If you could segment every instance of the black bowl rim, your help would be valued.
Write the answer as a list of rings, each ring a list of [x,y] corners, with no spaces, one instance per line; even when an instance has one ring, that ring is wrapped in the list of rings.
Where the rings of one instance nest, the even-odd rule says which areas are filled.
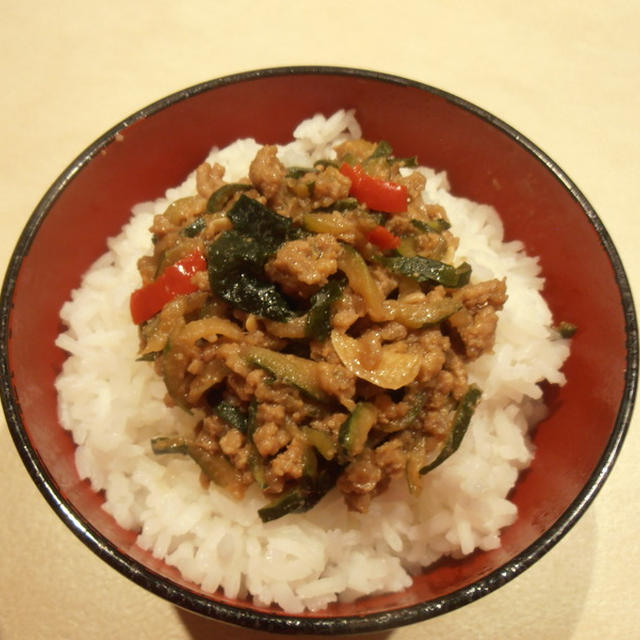
[[[242,72],[199,83],[171,94],[139,110],[116,125],[97,139],[72,161],[47,191],[28,220],[12,254],[3,283],[0,308],[0,393],[9,429],[19,454],[33,481],[56,513],[78,538],[102,559],[132,581],[177,606],[216,620],[262,631],[297,634],[305,633],[326,635],[362,633],[385,630],[430,619],[475,601],[515,578],[550,550],[575,524],[592,502],[612,470],[629,427],[638,384],[638,327],[630,285],[619,255],[607,230],[588,200],[564,171],[542,150],[510,125],[469,101],[432,86],[398,76],[366,69],[332,66],[283,66]],[[342,75],[416,88],[441,97],[473,114],[498,129],[524,148],[548,169],[578,203],[597,233],[611,263],[620,292],[626,327],[627,368],[625,372],[625,390],[609,441],[594,471],[581,492],[549,530],[511,561],[471,585],[440,598],[407,607],[358,616],[321,617],[312,614],[301,616],[257,611],[211,600],[179,587],[124,554],[91,525],[66,501],[29,440],[21,420],[18,399],[12,385],[8,358],[9,320],[17,276],[40,225],[55,201],[73,178],[122,131],[133,123],[192,96],[231,84],[272,77],[309,74]]]

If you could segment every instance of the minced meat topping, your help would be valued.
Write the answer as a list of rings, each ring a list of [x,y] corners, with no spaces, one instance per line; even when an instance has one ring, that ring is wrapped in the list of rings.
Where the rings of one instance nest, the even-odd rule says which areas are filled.
[[[259,149],[246,178],[236,183],[225,182],[223,166],[204,163],[196,170],[196,193],[173,203],[152,222],[153,255],[139,259],[142,286],[131,296],[131,312],[140,332],[140,357],[150,361],[167,386],[166,402],[202,416],[191,438],[160,433],[151,443],[156,454],[189,455],[201,469],[204,482],[214,482],[239,499],[254,482],[271,501],[258,512],[265,521],[310,508],[335,486],[351,509],[364,512],[395,476],[404,475],[412,491],[419,489],[421,477],[456,451],[481,392],[467,381],[465,364],[492,349],[499,311],[506,300],[505,281],[470,282],[471,267],[455,260],[456,241],[443,208],[423,202],[424,174],[409,169],[413,161],[394,158],[388,144],[353,139],[336,148],[336,159],[307,167],[284,167],[273,145]]]

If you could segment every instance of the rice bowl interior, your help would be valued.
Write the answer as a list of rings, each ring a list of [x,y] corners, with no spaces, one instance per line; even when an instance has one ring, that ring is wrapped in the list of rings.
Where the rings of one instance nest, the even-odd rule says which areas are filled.
[[[76,160],[43,198],[24,232],[9,269],[3,294],[3,400],[13,438],[29,472],[56,512],[95,553],[132,580],[164,598],[202,614],[258,629],[328,633],[371,631],[425,619],[473,601],[514,577],[548,551],[575,523],[603,483],[615,459],[629,421],[637,376],[637,331],[628,283],[612,242],[589,203],[561,169],[518,132],[474,106],[432,88],[400,79],[362,71],[331,69],[291,69],[256,72],[205,83],[148,107],[104,135]],[[68,355],[53,344],[63,327],[59,323],[60,308],[80,282],[80,277],[105,250],[105,238],[117,236],[136,202],[155,199],[201,161],[212,142],[223,146],[243,138],[286,144],[297,122],[319,111],[328,115],[345,105],[354,107],[365,134],[372,139],[390,136],[398,153],[418,153],[422,163],[437,168],[429,183],[442,198],[453,198],[443,187],[445,171],[454,193],[497,208],[511,257],[523,258],[522,246],[510,240],[521,239],[529,256],[539,256],[545,281],[544,296],[555,317],[581,319],[564,368],[567,384],[543,391],[550,412],[534,432],[535,456],[508,496],[519,512],[515,522],[501,531],[501,546],[451,561],[442,560],[412,577],[411,586],[398,592],[346,602],[358,593],[343,591],[342,601],[312,613],[281,615],[283,610],[229,597],[220,591],[210,594],[141,547],[136,534],[122,527],[103,508],[103,497],[77,476],[75,444],[58,422],[58,397],[53,383]],[[532,452],[519,435],[505,455],[517,463],[507,471],[511,476],[529,462]],[[526,258],[516,276],[542,284],[536,259]],[[94,285],[108,286],[111,256],[97,264]],[[264,592],[263,599],[279,599],[287,609],[303,606],[299,596]],[[122,504],[117,517],[132,527],[141,508]],[[304,607],[318,607],[336,585],[330,585],[325,594],[305,594]],[[173,543],[150,534],[144,544],[161,552]],[[476,211],[480,225],[493,227],[491,206]],[[410,560],[404,570],[397,559],[391,562],[401,582],[413,571]],[[503,525],[513,520],[513,508],[501,500]],[[59,247],[61,258],[54,269],[49,268],[51,246]],[[117,492],[126,464],[124,468],[108,471]],[[128,252],[123,237],[110,241],[110,250]],[[382,543],[387,549],[399,546],[392,528]],[[110,443],[107,434],[99,447],[119,446],[118,432]],[[596,298],[584,295],[586,282],[600,293]],[[143,446],[130,444],[126,455],[138,456]],[[87,457],[85,471],[105,461]],[[131,235],[146,233],[142,219]],[[143,388],[159,400],[164,391]],[[226,585],[230,594],[247,587]],[[97,394],[107,404],[112,391]],[[278,113],[278,118],[263,119],[263,113]],[[425,549],[413,549],[425,561]],[[117,302],[126,304],[130,289]],[[476,446],[470,436],[464,446]],[[215,575],[206,587],[215,588]],[[135,327],[131,343],[136,349]]]
[[[501,529],[517,519],[517,507],[507,498],[521,470],[528,466],[534,453],[528,433],[545,411],[540,383],[564,384],[562,366],[570,347],[553,329],[554,319],[542,296],[543,281],[537,259],[526,255],[520,242],[505,243],[499,215],[492,207],[452,196],[445,173],[423,168],[426,178],[425,201],[444,206],[460,243],[457,254],[472,265],[473,278],[507,278],[508,299],[501,313],[494,349],[469,365],[469,376],[484,392],[462,446],[449,460],[426,476],[419,496],[410,496],[403,478],[375,500],[367,514],[350,513],[334,491],[308,513],[290,515],[282,522],[262,523],[255,515],[265,498],[253,490],[238,502],[213,484],[205,491],[200,484],[198,468],[186,459],[160,459],[149,450],[149,441],[155,433],[187,433],[194,428],[194,418],[180,409],[164,406],[166,388],[147,363],[134,361],[139,336],[129,314],[129,296],[138,284],[137,259],[147,251],[153,216],[163,212],[171,202],[196,192],[194,174],[160,200],[134,206],[132,219],[122,233],[109,241],[109,252],[96,262],[60,314],[69,329],[60,335],[56,344],[70,354],[56,383],[60,399],[60,423],[72,432],[77,446],[76,462],[81,478],[88,478],[94,490],[105,493],[105,509],[124,528],[139,532],[136,543],[180,570],[182,576],[212,593],[220,588],[228,598],[250,597],[260,606],[279,605],[287,614],[318,610],[337,600],[348,602],[366,595],[400,591],[411,585],[411,576],[445,556],[461,557],[479,549],[486,551],[499,547]],[[354,113],[339,111],[327,119],[318,115],[298,125],[293,143],[279,148],[278,157],[286,166],[308,166],[320,158],[330,158],[333,146],[345,138],[361,136]],[[261,144],[246,138],[211,153],[208,160],[224,165],[229,182],[242,179]]]

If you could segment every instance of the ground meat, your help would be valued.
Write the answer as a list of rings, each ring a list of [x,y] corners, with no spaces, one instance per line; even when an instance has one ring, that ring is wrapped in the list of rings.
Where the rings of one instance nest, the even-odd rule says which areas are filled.
[[[421,365],[417,380],[423,383],[427,382],[434,378],[440,371],[443,367],[447,358],[446,354],[451,349],[449,339],[441,333],[439,329],[425,329],[411,336],[411,350],[421,354]]]
[[[462,287],[456,294],[456,298],[463,304],[463,309],[451,316],[448,320],[448,324],[458,340],[465,355],[469,360],[473,360],[492,349],[495,338],[495,332],[498,320],[496,311],[501,309],[506,300],[506,289],[505,280],[492,280]]]
[[[408,455],[404,444],[400,438],[392,438],[375,449],[375,462],[385,475],[389,476],[393,476],[401,472],[405,469]]]
[[[267,422],[258,426],[253,436],[253,440],[256,447],[261,456],[266,457],[276,455],[291,439],[290,434],[284,429],[280,427],[274,422]]]
[[[381,265],[374,264],[369,269],[371,273],[385,297],[395,290],[398,285],[398,279],[395,274],[388,271]]]
[[[394,402],[389,393],[378,393],[374,398],[374,404],[377,410],[377,421],[382,431],[391,430],[396,423],[404,418],[411,409],[416,401],[415,395],[410,393],[405,394],[405,397],[400,402]]]
[[[284,166],[277,157],[277,147],[273,145],[261,147],[252,163],[249,170],[249,177],[252,183],[265,197],[268,202],[274,200],[280,193],[284,185],[284,179],[286,174],[286,170]]]
[[[318,379],[321,387],[325,392],[336,397],[349,406],[353,405],[352,399],[355,394],[356,377],[341,364],[333,364],[325,362],[318,362],[317,364],[319,371]]]
[[[424,433],[434,436],[440,440],[446,436],[449,432],[454,415],[453,407],[444,407],[440,409],[428,411],[423,414],[421,421],[421,428]]]
[[[363,140],[351,140],[337,147],[335,162],[358,162],[371,177],[398,182],[407,188],[408,210],[387,216],[349,197],[352,184],[335,166],[320,164],[289,172],[278,158],[276,145],[261,147],[241,182],[249,188],[232,196],[219,212],[202,216],[213,193],[225,184],[223,166],[204,162],[196,170],[196,194],[176,201],[152,221],[153,255],[140,258],[138,266],[144,286],[154,281],[165,268],[196,249],[212,259],[210,249],[224,234],[239,241],[230,254],[228,281],[242,293],[252,290],[282,308],[272,315],[249,292],[246,299],[212,291],[207,269],[190,278],[197,292],[176,297],[140,326],[141,356],[153,355],[155,371],[165,379],[168,404],[204,412],[191,442],[211,454],[211,462],[225,465],[224,479],[217,468],[208,470],[237,499],[256,481],[265,495],[279,497],[290,488],[302,496],[308,490],[324,492],[326,479],[335,480],[350,509],[366,512],[372,499],[385,490],[394,476],[406,476],[411,491],[419,487],[419,470],[450,435],[456,410],[469,388],[465,365],[492,347],[498,313],[506,299],[505,281],[493,280],[449,289],[396,273],[384,259],[384,253],[366,238],[378,224],[403,239],[405,252],[453,264],[457,238],[443,227],[426,230],[419,224],[448,219],[442,207],[423,202],[424,174],[400,171],[401,163],[381,153],[385,147]],[[341,296],[329,306],[330,333],[310,335],[308,317],[312,295],[338,275],[345,276]],[[281,227],[283,235],[266,259],[251,248],[259,245],[264,224],[271,224],[276,214],[286,217]],[[245,228],[226,214],[242,197],[252,199],[272,210],[252,208]],[[359,351],[341,361],[332,343],[337,331],[359,342]],[[379,366],[390,353],[409,372],[399,389],[397,372]],[[348,244],[364,262],[352,272],[341,259]],[[375,384],[356,375],[381,369]],[[234,414],[221,412],[219,402],[233,406]],[[254,355],[262,349],[270,350],[263,361]]]
[[[227,433],[218,440],[222,451],[231,461],[237,469],[243,471],[248,468],[249,451],[246,442],[245,436],[237,429],[232,428],[227,431]]]
[[[448,321],[451,328],[459,339],[465,354],[469,360],[473,360],[492,349],[495,338],[495,331],[498,319],[495,310],[491,307],[485,307],[474,313],[463,310],[451,316]]]
[[[373,451],[366,448],[354,461],[349,464],[338,480],[337,486],[344,495],[346,501],[350,508],[359,511],[367,511],[372,496],[376,494],[376,490],[383,477],[382,470],[376,463]]]
[[[323,207],[328,207],[335,202],[349,196],[350,180],[340,172],[337,168],[330,166],[317,174],[313,178],[313,204],[314,208]]]
[[[265,265],[265,270],[270,279],[279,284],[284,292],[290,295],[306,298],[327,282],[329,277],[337,271],[337,259],[343,250],[335,238],[328,234],[317,234],[307,239],[295,240],[283,244],[272,259]]]
[[[225,171],[224,167],[217,163],[212,166],[208,163],[204,161],[196,170],[196,187],[199,195],[207,199],[224,184],[223,178]]]
[[[314,420],[310,423],[310,427],[319,431],[337,435],[342,425],[348,417],[347,413],[333,413],[323,418]]]
[[[366,315],[366,306],[362,297],[348,287],[346,287],[341,298],[333,305],[332,327],[341,332],[345,332],[358,320]]]
[[[277,476],[288,479],[299,479],[304,474],[306,459],[305,455],[306,449],[306,444],[303,440],[296,438],[289,445],[282,453],[278,454],[272,462],[271,466],[273,473]]]

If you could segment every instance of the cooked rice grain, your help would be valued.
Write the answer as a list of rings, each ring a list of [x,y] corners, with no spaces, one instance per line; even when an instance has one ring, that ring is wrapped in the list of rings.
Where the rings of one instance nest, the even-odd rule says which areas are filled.
[[[169,189],[164,198],[137,206],[121,233],[109,241],[109,251],[96,262],[60,313],[68,329],[58,337],[57,345],[69,353],[57,382],[60,423],[74,435],[78,473],[106,496],[104,507],[122,527],[139,531],[138,544],[177,568],[208,593],[220,589],[229,597],[251,596],[257,604],[276,604],[291,613],[319,609],[336,600],[349,601],[368,594],[405,589],[411,582],[411,575],[445,555],[458,556],[499,546],[500,530],[517,519],[516,507],[507,499],[520,471],[529,464],[534,453],[528,435],[532,423],[541,415],[539,382],[564,383],[561,367],[569,352],[568,342],[553,337],[551,314],[541,294],[543,283],[537,259],[525,255],[521,242],[504,243],[501,219],[492,208],[451,195],[445,174],[424,169],[427,179],[424,200],[444,206],[460,241],[458,256],[472,265],[475,280],[506,277],[509,297],[500,315],[494,351],[468,365],[469,376],[484,392],[462,446],[449,460],[424,477],[422,493],[410,497],[402,477],[373,502],[368,514],[349,512],[337,490],[332,492],[307,514],[294,514],[265,525],[256,514],[264,499],[254,486],[239,503],[214,486],[202,489],[197,466],[187,459],[153,456],[148,442],[153,435],[175,429],[188,434],[197,420],[183,411],[163,405],[164,385],[148,364],[134,360],[138,344],[137,328],[129,319],[129,293],[140,285],[136,260],[149,251],[149,232],[154,213],[162,212],[173,199],[195,192],[195,172],[180,187]],[[328,156],[335,141],[361,135],[353,113],[341,111],[327,119],[317,115],[297,126],[294,142],[279,149],[280,160],[289,165],[309,165],[318,158]],[[209,160],[225,165],[227,181],[241,179],[260,146],[255,140],[240,140],[224,149],[212,151]]]

